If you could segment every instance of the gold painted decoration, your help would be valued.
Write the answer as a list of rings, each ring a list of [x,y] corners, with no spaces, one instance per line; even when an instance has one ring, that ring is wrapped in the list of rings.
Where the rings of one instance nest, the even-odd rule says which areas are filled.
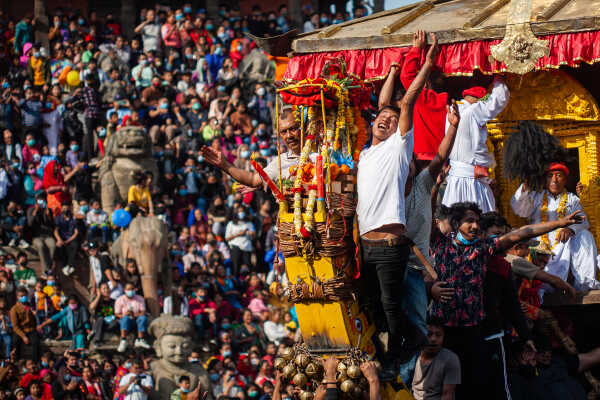
[[[563,71],[535,71],[524,76],[512,75],[507,76],[506,82],[510,90],[510,100],[504,111],[497,117],[497,121],[511,121],[530,120],[534,121],[547,120],[600,121],[600,113],[598,105],[593,96],[577,81]]]
[[[525,74],[533,70],[537,62],[541,57],[548,56],[550,50],[547,41],[538,39],[532,32],[530,24],[532,0],[511,0],[509,11],[507,18],[506,33],[502,42],[490,48],[493,58],[506,64],[508,72],[519,74]]]

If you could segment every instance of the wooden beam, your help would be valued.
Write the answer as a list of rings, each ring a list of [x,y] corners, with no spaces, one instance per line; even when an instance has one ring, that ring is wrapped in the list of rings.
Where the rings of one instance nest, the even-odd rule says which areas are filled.
[[[475,27],[495,13],[511,1],[509,0],[495,0],[481,11],[481,12],[473,17],[462,26],[466,29]]]
[[[332,51],[383,48],[412,46],[413,33],[396,34],[358,37],[330,38],[318,40],[316,38],[295,40],[292,46],[295,53],[306,53]],[[531,22],[531,28],[536,36],[552,34],[579,32],[595,30],[600,30],[600,16],[587,17],[568,20],[540,22]],[[470,41],[500,39],[504,38],[506,29],[505,25],[499,25],[482,28],[468,29],[452,29],[435,32],[440,44],[445,44]]]
[[[425,13],[430,10],[434,7],[434,0],[427,0],[422,3],[417,7],[406,13],[400,16],[400,18],[390,24],[383,27],[381,31],[381,35],[388,35],[396,31],[414,20]]]
[[[536,15],[536,21],[547,21],[567,5],[571,0],[556,0],[549,5],[546,9]]]
[[[318,39],[323,39],[332,36],[340,30],[342,29],[342,24],[334,24],[320,31],[317,35]]]

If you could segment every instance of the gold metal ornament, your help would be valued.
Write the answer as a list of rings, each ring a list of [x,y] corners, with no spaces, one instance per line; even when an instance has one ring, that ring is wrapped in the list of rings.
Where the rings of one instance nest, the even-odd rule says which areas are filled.
[[[505,36],[502,42],[490,48],[492,57],[506,64],[508,72],[519,74],[524,74],[533,70],[539,58],[548,56],[550,49],[547,41],[538,39],[533,33],[530,23],[532,3],[532,0],[512,0],[509,7]]]
[[[313,400],[314,396],[314,395],[312,392],[308,391],[302,391],[300,394],[300,400]]]
[[[294,357],[294,353],[295,353],[293,349],[289,347],[287,347],[283,349],[281,355],[286,361],[289,361],[293,359]]]
[[[283,370],[286,364],[286,361],[282,358],[276,358],[273,365],[275,369],[279,370],[279,371]]]
[[[341,383],[340,388],[344,393],[352,393],[354,389],[356,386],[354,382],[352,380],[348,379]]]
[[[309,364],[310,360],[309,356],[307,354],[301,353],[295,357],[295,362],[298,367],[304,368]]]
[[[348,367],[346,372],[349,378],[350,377],[352,379],[356,379],[360,377],[361,375],[361,371],[359,367],[355,364],[353,364]]]
[[[305,386],[308,381],[308,377],[303,373],[300,372],[294,375],[292,380],[295,386],[302,388]]]

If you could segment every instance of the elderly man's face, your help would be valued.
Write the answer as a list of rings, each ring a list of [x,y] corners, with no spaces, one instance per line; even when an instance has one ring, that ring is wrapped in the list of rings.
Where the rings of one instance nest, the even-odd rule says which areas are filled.
[[[280,134],[289,149],[295,154],[300,154],[300,127],[299,122],[295,120],[292,113],[289,113],[287,118],[283,119],[280,119],[279,128]]]
[[[185,363],[192,350],[193,344],[191,339],[180,335],[165,335],[160,339],[159,348],[161,354],[159,356],[165,360],[174,364],[180,364]]]

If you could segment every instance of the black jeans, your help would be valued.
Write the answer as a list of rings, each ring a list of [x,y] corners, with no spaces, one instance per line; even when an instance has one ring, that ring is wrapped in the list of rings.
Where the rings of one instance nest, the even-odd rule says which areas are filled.
[[[20,336],[13,332],[13,342],[16,350],[17,358],[27,358],[24,353],[25,347],[31,348],[31,359],[37,362],[40,358],[40,339],[36,330],[32,332],[26,334],[30,344],[25,344]]]
[[[402,310],[402,296],[401,289],[410,250],[409,245],[399,245],[391,247],[376,247],[362,245],[365,272],[370,292],[379,296],[380,304],[384,312],[389,334],[388,339],[388,356],[393,358],[400,357],[402,353],[403,332],[407,325],[407,319]]]
[[[60,248],[63,256],[66,261],[65,265],[69,265],[75,269],[75,264],[77,253],[79,248],[79,244],[78,240],[74,240],[66,245],[64,245]]]
[[[238,277],[240,273],[241,267],[242,265],[246,265],[250,270],[251,266],[251,252],[247,252],[242,250],[238,247],[233,244],[230,248],[230,253],[232,265],[232,270],[231,272],[233,276]]]
[[[445,327],[444,342],[444,347],[454,352],[458,357],[460,361],[461,373],[461,384],[456,387],[456,399],[490,399],[494,398],[490,393],[492,387],[487,385],[488,367],[488,360],[486,360],[486,344],[482,337],[480,326],[469,326],[467,327]]]
[[[92,340],[97,343],[102,342],[103,338],[104,331],[116,331],[119,325],[118,321],[116,318],[109,323],[105,322],[104,318],[99,316],[96,319],[93,325],[93,333],[94,335]]]

